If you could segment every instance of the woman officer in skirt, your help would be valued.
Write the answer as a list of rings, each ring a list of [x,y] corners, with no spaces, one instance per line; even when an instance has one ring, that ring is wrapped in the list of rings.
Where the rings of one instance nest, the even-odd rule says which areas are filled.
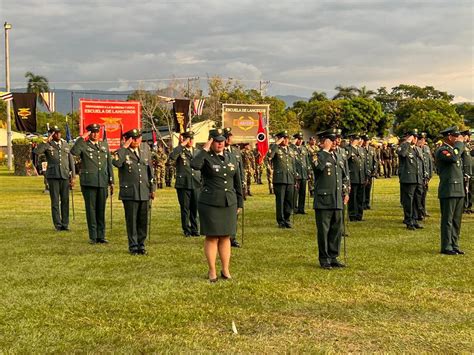
[[[191,162],[191,168],[201,171],[203,182],[198,203],[198,207],[200,222],[201,234],[206,236],[204,248],[209,268],[208,276],[210,282],[217,282],[216,259],[218,253],[222,265],[221,276],[224,280],[231,278],[229,268],[231,251],[230,236],[236,233],[237,223],[237,216],[243,206],[243,200],[240,175],[238,169],[238,163],[235,157],[224,150],[225,146],[225,139],[223,129],[214,129],[209,131],[209,139]]]

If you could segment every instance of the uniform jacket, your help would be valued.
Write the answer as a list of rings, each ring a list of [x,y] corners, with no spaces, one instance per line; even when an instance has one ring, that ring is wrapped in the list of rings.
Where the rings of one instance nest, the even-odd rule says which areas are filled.
[[[194,148],[186,148],[180,145],[172,151],[168,158],[176,162],[176,177],[175,188],[177,189],[181,188],[188,189],[196,189],[201,187],[201,171],[192,169],[190,164],[197,152]]]
[[[461,155],[464,149],[464,142],[456,142],[453,147],[446,143],[439,147],[435,153],[435,157],[440,179],[438,190],[438,197],[441,198],[465,197],[465,193],[463,179],[462,160]]]
[[[462,153],[463,171],[464,175],[467,177],[471,177],[473,176],[474,166],[472,156],[472,151],[470,145],[471,144],[465,144],[465,147]]]
[[[149,196],[151,192],[155,191],[155,186],[153,178],[153,173],[151,153],[148,144],[142,143],[139,148],[139,156],[138,158],[130,148],[119,148],[114,154],[113,165],[117,167],[119,171],[119,178],[120,186],[119,199],[122,200],[145,201],[149,200]]]
[[[363,150],[365,154],[365,163],[366,173],[367,177],[374,176],[377,170],[377,161],[376,152],[374,148],[370,146],[366,147],[362,147]]]
[[[339,154],[335,153],[330,153],[322,150],[317,153],[317,159],[313,163],[315,194],[313,208],[316,209],[343,209],[343,197],[347,192],[344,186],[343,181],[348,179],[345,172],[345,162],[343,157]]]
[[[75,177],[75,169],[74,160],[71,154],[69,146],[65,140],[61,139],[61,146],[53,140],[51,142],[41,143],[35,148],[34,153],[38,155],[44,153],[47,161],[47,169],[45,175],[46,179],[67,179]]]
[[[100,142],[96,145],[88,140],[87,142],[81,137],[79,137],[71,149],[71,154],[81,157],[80,182],[81,186],[102,187],[107,187],[109,183],[113,185],[114,181],[113,169],[111,157],[108,145],[106,142]]]
[[[242,183],[244,183],[244,170],[242,160],[242,154],[240,148],[236,146],[229,146],[225,148],[230,154],[233,154],[236,159],[238,163],[239,168],[239,172],[241,179]]]
[[[397,154],[399,157],[399,179],[400,183],[417,184],[422,184],[424,180],[423,163],[423,157],[421,152],[418,147],[412,145],[408,142],[403,142],[397,149]]]
[[[360,148],[360,147],[349,145],[345,148],[347,153],[348,164],[350,180],[351,184],[364,184],[367,178],[366,173],[366,167],[365,169],[366,164],[364,155]]]
[[[295,152],[289,147],[285,148],[281,146],[276,144],[272,144],[268,153],[267,152],[268,156],[272,163],[273,171],[273,184],[295,184],[295,181],[299,176],[295,168]]]
[[[338,145],[335,150],[335,152],[344,162],[344,175],[343,184],[347,190],[350,186],[350,177],[348,159],[348,155],[346,149],[342,148]]]
[[[295,169],[298,175],[298,179],[302,179],[307,180],[309,175],[309,170],[311,167],[311,160],[308,151],[306,147],[302,145],[298,146],[293,143],[290,147],[295,153]]]
[[[429,179],[431,179],[433,175],[434,171],[434,163],[432,154],[430,149],[428,145],[424,145],[421,149],[423,154],[424,159],[425,171],[425,177]]]
[[[199,202],[206,205],[222,207],[232,206],[236,204],[239,208],[243,207],[242,186],[238,167],[238,163],[235,156],[224,150],[223,161],[220,156],[211,151],[199,150],[191,162],[191,167],[196,170],[200,170],[202,175],[203,183],[199,197]]]

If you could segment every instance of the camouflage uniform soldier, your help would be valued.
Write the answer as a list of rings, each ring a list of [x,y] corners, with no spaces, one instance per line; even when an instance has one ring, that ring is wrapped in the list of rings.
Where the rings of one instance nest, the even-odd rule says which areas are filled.
[[[171,187],[173,177],[175,174],[175,162],[169,159],[168,159],[165,165],[165,183],[166,187]]]
[[[297,172],[297,182],[295,187],[294,198],[294,214],[306,214],[305,210],[304,210],[306,198],[306,190],[309,171],[311,168],[311,162],[309,153],[307,149],[303,144],[303,132],[299,132],[292,136],[296,139],[290,146],[293,150],[295,154],[295,168]]]
[[[392,172],[392,156],[393,158],[392,151],[387,142],[383,142],[383,144],[381,152],[381,160],[383,169],[383,173],[385,178],[391,178]]]
[[[255,165],[254,182],[257,184],[263,184],[262,182],[263,168],[264,164],[263,163],[263,159],[260,159],[261,155],[257,147],[257,145],[256,144],[253,150]]]
[[[316,158],[317,160],[317,153],[319,149],[316,143],[316,138],[314,137],[310,137],[309,140],[307,147],[308,152],[310,161],[313,162]],[[308,187],[310,195],[311,196],[313,196],[314,192],[314,175],[312,170],[310,168],[310,172],[308,178]]]
[[[268,152],[264,159],[264,161],[266,168],[266,172],[268,185],[269,189],[269,193],[272,194],[274,193],[273,184],[273,169],[271,160],[268,155]]]
[[[255,158],[252,151],[251,150],[250,145],[249,143],[245,143],[244,148],[242,151],[242,160],[244,171],[246,186],[246,195],[248,196],[252,196],[250,189],[251,184],[255,169]]]
[[[399,157],[396,153],[397,149],[398,148],[396,144],[391,144],[390,148],[391,148],[392,159],[391,162],[391,169],[392,175],[394,175],[398,176],[399,174]]]
[[[157,188],[161,189],[164,187],[165,183],[166,164],[167,160],[167,156],[164,152],[162,147],[158,147],[157,150],[152,152],[152,161],[153,163],[155,180],[157,185]]]

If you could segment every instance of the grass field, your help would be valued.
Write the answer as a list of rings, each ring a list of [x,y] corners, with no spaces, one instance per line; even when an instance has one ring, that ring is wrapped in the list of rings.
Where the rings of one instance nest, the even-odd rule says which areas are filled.
[[[352,223],[347,243],[349,268],[329,271],[318,268],[314,213],[308,208],[309,215],[295,215],[294,230],[278,230],[274,217],[274,198],[263,184],[254,188],[255,195],[247,201],[244,248],[233,251],[231,269],[234,279],[211,284],[207,280],[202,238],[185,239],[180,232],[179,213],[175,189],[159,190],[153,208],[152,231],[148,257],[133,257],[128,254],[122,204],[114,196],[112,233],[107,225],[109,245],[89,245],[82,198],[79,188],[75,190],[75,220],[70,224],[71,232],[55,232],[50,215],[49,196],[42,193],[42,177],[14,177],[3,168],[0,172],[0,256],[0,352],[26,353],[64,352],[267,352],[402,352],[473,353],[473,266],[474,215],[464,215],[460,246],[467,254],[463,256],[439,255],[439,208],[436,196],[437,180],[431,182],[427,208],[431,214],[423,230],[407,231],[403,225],[396,178],[375,181],[375,199],[373,209],[366,212],[364,222]],[[231,326],[234,320],[239,334],[233,334]],[[108,204],[106,221],[110,221],[110,208]]]

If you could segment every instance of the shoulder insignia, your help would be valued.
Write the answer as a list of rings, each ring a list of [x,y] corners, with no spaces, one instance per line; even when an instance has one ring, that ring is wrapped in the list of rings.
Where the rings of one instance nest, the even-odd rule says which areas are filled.
[[[454,148],[454,153],[456,154],[460,153],[459,152],[457,148]]]

